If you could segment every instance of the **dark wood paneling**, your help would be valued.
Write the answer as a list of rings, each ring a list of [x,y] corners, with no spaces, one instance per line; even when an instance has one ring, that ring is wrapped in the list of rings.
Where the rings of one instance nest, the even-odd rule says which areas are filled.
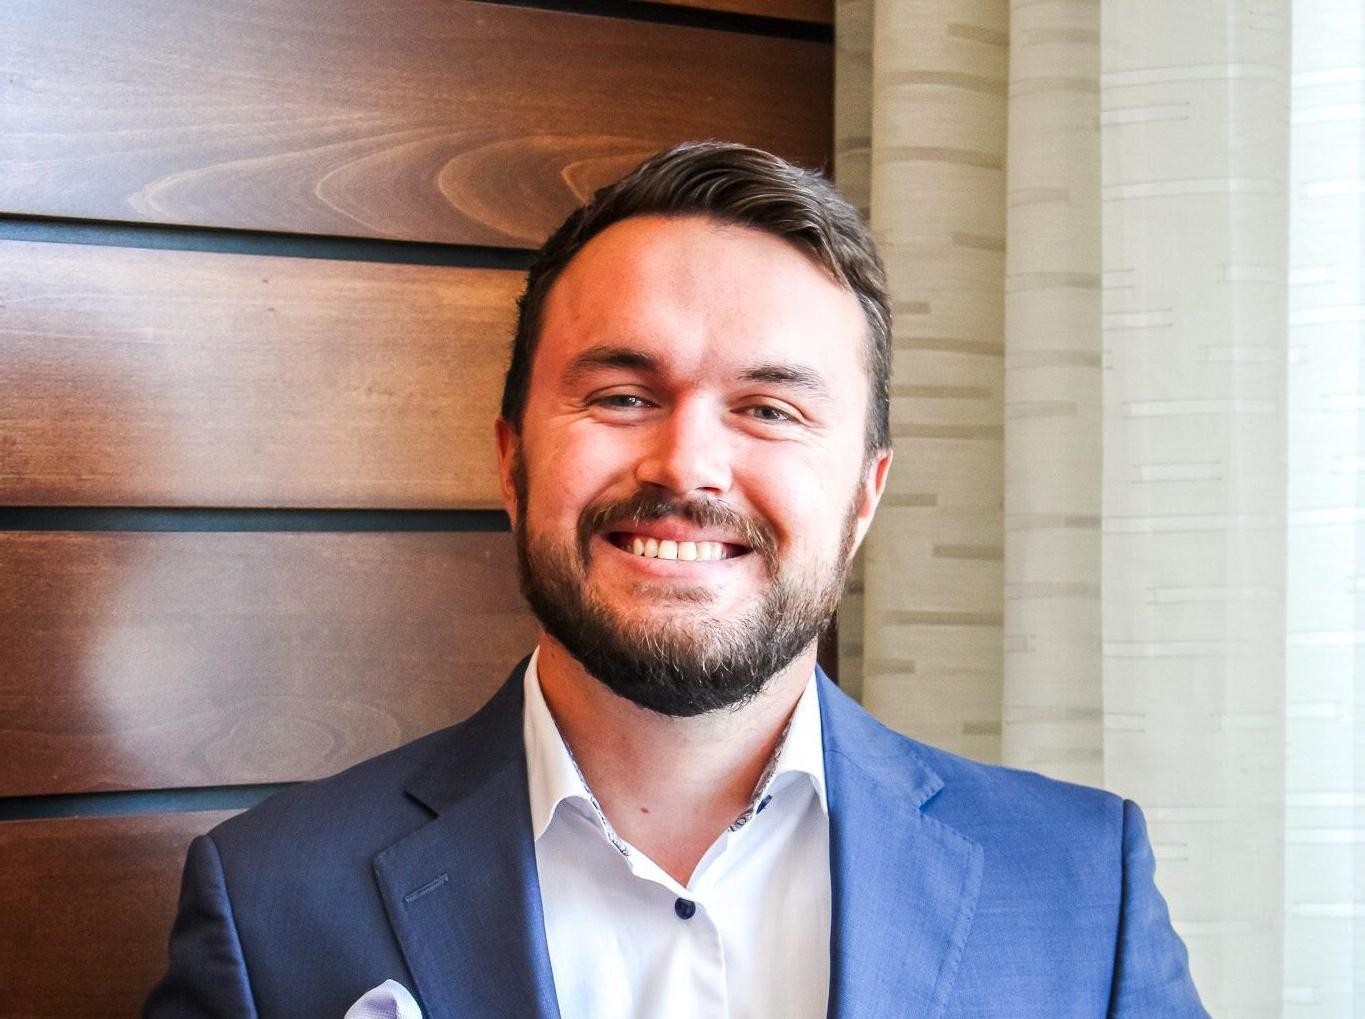
[[[0,532],[0,614],[6,629],[0,652],[0,796],[287,781],[322,776],[468,715],[484,701],[534,643],[535,629],[516,589],[512,537],[508,533],[402,534]]]
[[[828,44],[458,0],[260,0],[250,5],[158,0],[111,4],[97,0],[7,0],[0,35],[5,140],[0,149],[0,209],[16,212],[510,246],[534,246],[575,204],[654,150],[691,137],[746,141],[812,166],[828,161],[832,127],[832,50]]]
[[[833,24],[834,0],[646,0],[646,2],[734,13],[748,14],[826,24]]]
[[[12,505],[162,505],[475,508],[500,507],[492,432],[522,275],[516,272],[44,243],[0,242],[0,503]]]
[[[232,815],[230,811],[141,816],[0,822],[0,1015],[10,1019],[105,1019],[136,1014],[151,987],[165,970],[167,937],[174,914],[185,853],[192,838]]]

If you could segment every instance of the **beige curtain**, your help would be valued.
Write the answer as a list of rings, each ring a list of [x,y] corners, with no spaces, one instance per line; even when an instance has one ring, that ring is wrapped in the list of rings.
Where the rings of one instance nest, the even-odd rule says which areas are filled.
[[[1207,1007],[1217,1016],[1365,1016],[1365,301],[1365,0],[841,0],[837,8],[837,179],[868,212],[888,263],[896,312],[893,429],[896,457],[888,493],[841,612],[841,676],[871,710],[902,731],[960,753],[1105,787],[1140,801],[1148,816],[1163,887]]]

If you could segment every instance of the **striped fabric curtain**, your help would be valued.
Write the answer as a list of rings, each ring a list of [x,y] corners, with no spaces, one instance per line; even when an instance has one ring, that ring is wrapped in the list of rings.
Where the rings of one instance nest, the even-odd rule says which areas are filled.
[[[1159,875],[1207,1007],[1216,1016],[1365,1016],[1365,266],[1365,1],[1346,0],[841,0],[837,8],[837,181],[867,210],[888,263],[897,319],[892,423],[896,454],[888,493],[840,614],[841,678],[872,711],[903,732],[969,756],[1105,787],[1139,801],[1148,815]]]

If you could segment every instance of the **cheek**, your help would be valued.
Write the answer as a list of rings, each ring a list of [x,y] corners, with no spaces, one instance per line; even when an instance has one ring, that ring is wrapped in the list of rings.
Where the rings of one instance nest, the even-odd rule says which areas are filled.
[[[779,543],[798,559],[827,558],[843,539],[855,494],[859,494],[863,448],[860,444],[836,455],[827,449],[797,449],[777,455],[770,450],[746,467],[744,493],[752,508],[764,516],[776,530]]]
[[[800,454],[776,454],[770,449],[744,465],[743,471],[736,470],[737,489],[748,506],[767,520],[775,530],[780,544],[798,552],[823,544],[823,518],[827,514],[832,491],[829,462],[818,463]]]
[[[619,439],[599,434],[592,436],[559,435],[542,437],[531,454],[528,475],[530,494],[530,516],[542,519],[560,518],[575,519],[586,505],[631,476],[633,464]]]

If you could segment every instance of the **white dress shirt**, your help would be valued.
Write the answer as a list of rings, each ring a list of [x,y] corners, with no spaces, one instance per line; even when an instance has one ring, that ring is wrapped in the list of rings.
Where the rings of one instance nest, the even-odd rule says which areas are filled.
[[[586,785],[545,703],[534,654],[526,671],[524,726],[532,826],[550,960],[562,1019],[800,1019],[825,1017],[828,993],[831,907],[828,824],[820,715],[814,675],[801,695],[779,748],[756,792],[752,805],[711,845],[684,887],[614,831]]]

